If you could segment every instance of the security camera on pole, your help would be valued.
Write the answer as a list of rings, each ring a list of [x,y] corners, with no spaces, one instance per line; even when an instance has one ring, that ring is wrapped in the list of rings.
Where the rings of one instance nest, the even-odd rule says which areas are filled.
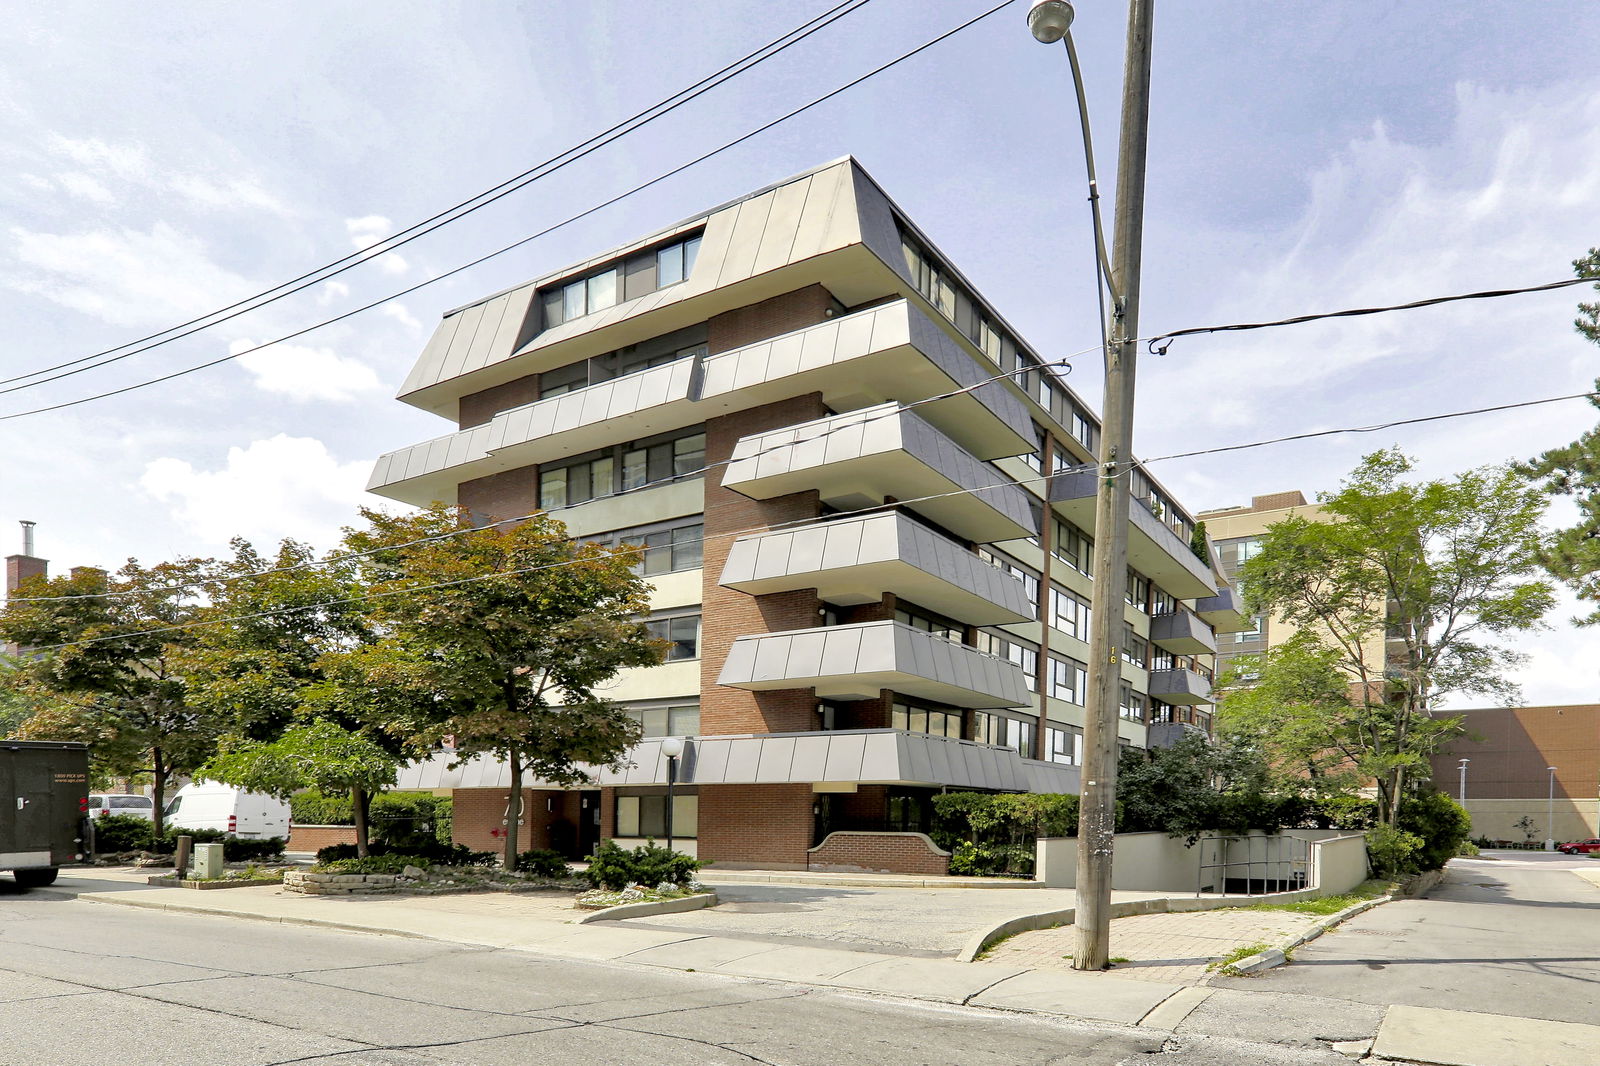
[[[1112,866],[1125,582],[1127,567],[1132,434],[1148,126],[1153,0],[1130,0],[1126,49],[1110,277],[1113,320],[1105,351],[1105,391],[1094,530],[1092,617],[1078,843],[1074,969],[1097,970],[1108,966]],[[1036,0],[1027,16],[1034,38],[1047,45],[1065,39],[1076,80],[1079,74],[1069,32],[1074,10],[1065,0]]]

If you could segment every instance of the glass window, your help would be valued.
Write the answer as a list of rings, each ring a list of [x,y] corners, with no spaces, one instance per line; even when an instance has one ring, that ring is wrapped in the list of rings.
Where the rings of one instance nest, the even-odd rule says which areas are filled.
[[[697,525],[681,527],[672,531],[672,562],[674,571],[699,568],[703,561],[703,525]]]
[[[568,284],[562,289],[563,299],[563,320],[568,321],[586,314],[586,285],[584,281],[580,280]]]
[[[666,736],[693,736],[699,732],[699,705],[639,708],[629,709],[626,713],[641,725],[643,739],[651,739]]]
[[[897,702],[892,705],[891,727],[905,731],[925,733],[961,739],[962,712],[958,711],[921,707]]]
[[[1122,649],[1122,658],[1125,663],[1141,668],[1145,667],[1147,661],[1149,646],[1145,638],[1136,633],[1131,626],[1126,626]]]
[[[625,492],[640,488],[648,483],[647,468],[647,451],[643,449],[634,449],[624,453],[622,469],[622,487]]]
[[[668,717],[668,725],[669,735],[678,736],[693,736],[698,734],[700,729],[700,709],[698,705],[669,708]]]
[[[1092,572],[1093,540],[1075,525],[1065,520],[1057,519],[1055,524],[1053,550],[1056,557],[1079,572],[1089,576]]]
[[[618,274],[616,269],[612,268],[586,278],[587,290],[587,309],[591,313],[614,306],[617,302]]]
[[[698,658],[698,639],[700,624],[700,615],[686,615],[663,619],[648,619],[645,626],[653,639],[667,641],[670,645],[666,655],[667,662]]]
[[[540,471],[540,507],[546,511],[565,507],[567,503],[567,468]]]
[[[1091,612],[1089,603],[1073,593],[1058,587],[1051,587],[1051,624],[1056,628],[1080,640],[1087,642],[1090,636]]]
[[[1046,759],[1051,762],[1073,765],[1082,764],[1082,733],[1073,727],[1048,727],[1046,733]]]
[[[683,245],[679,242],[657,250],[657,277],[658,287],[662,287],[682,281],[686,276],[683,259]]]
[[[1007,719],[1007,746],[1014,748],[1023,758],[1033,758],[1036,729],[1035,723],[1014,719]]]
[[[1131,685],[1123,683],[1120,690],[1119,713],[1122,718],[1131,721],[1143,722],[1145,713],[1145,701],[1144,697],[1134,692]]]
[[[964,627],[959,624],[928,613],[908,608],[901,608],[896,610],[894,617],[896,621],[953,642],[960,643],[964,635]]]
[[[701,472],[704,466],[705,448],[705,434],[701,432],[672,441],[673,473],[678,476]]]
[[[1131,569],[1128,571],[1125,592],[1126,602],[1131,606],[1141,611],[1146,611],[1149,602],[1151,585],[1148,578]]]
[[[1084,703],[1087,682],[1086,667],[1077,661],[1051,655],[1049,666],[1049,696],[1080,705]]]
[[[666,836],[666,814],[667,796],[662,795],[617,795],[615,817],[617,837],[643,837],[661,839]],[[672,834],[674,838],[692,839],[697,836],[698,796],[681,794],[673,796],[673,815]]]

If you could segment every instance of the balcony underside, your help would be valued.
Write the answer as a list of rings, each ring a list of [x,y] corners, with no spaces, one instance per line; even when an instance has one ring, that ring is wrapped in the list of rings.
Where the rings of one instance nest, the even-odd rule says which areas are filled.
[[[1215,636],[1205,622],[1195,615],[1181,609],[1178,613],[1157,616],[1151,619],[1150,642],[1164,650],[1182,655],[1213,654],[1216,650]]]
[[[1130,499],[1129,514],[1128,560],[1131,567],[1155,581],[1161,588],[1180,599],[1211,596],[1216,590],[1210,566],[1199,559],[1187,543],[1158,519],[1140,502]],[[1051,480],[1051,501],[1056,511],[1087,531],[1093,531],[1095,519],[1097,475],[1090,471],[1059,475]]]
[[[1210,704],[1214,702],[1211,693],[1211,682],[1198,672],[1186,669],[1152,670],[1149,676],[1149,695],[1168,704],[1185,705]]]
[[[1253,619],[1243,611],[1237,590],[1228,586],[1221,586],[1214,595],[1198,599],[1195,604],[1195,612],[1218,633],[1236,633],[1250,631],[1254,625]]]

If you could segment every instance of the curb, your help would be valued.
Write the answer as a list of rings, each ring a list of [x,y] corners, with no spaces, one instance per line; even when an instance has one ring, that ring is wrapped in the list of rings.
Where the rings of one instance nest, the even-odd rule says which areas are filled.
[[[595,922],[620,920],[689,911],[713,906],[719,901],[716,892],[710,891],[689,896],[657,901],[648,901],[616,905],[591,912],[576,920],[574,924],[587,924]]]
[[[1248,975],[1287,964],[1290,960],[1288,956],[1297,948],[1315,939],[1347,920],[1397,898],[1406,898],[1413,893],[1408,891],[1416,883],[1429,879],[1427,874],[1417,877],[1394,893],[1372,898],[1325,917],[1312,926],[1276,947],[1241,960],[1228,967],[1230,973],[1222,976],[1229,976],[1237,974]],[[1443,876],[1440,870],[1439,876],[1413,894],[1418,894],[1432,887]],[[1214,975],[1207,975],[1207,982]]]
[[[111,894],[86,893],[75,896],[79,901],[109,905],[230,919],[241,919],[275,924],[327,928],[349,932],[368,933],[439,942],[460,943],[449,938],[436,937],[410,931],[323,919],[314,919],[289,916],[274,916],[235,911],[219,911],[191,905],[116,898]]]

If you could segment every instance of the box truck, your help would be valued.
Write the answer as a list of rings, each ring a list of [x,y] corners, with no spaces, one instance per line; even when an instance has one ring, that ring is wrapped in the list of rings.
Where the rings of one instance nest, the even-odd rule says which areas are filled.
[[[84,827],[89,796],[88,747],[79,743],[0,740],[0,871],[10,871],[19,885],[32,888],[55,882],[59,866],[85,859]]]

